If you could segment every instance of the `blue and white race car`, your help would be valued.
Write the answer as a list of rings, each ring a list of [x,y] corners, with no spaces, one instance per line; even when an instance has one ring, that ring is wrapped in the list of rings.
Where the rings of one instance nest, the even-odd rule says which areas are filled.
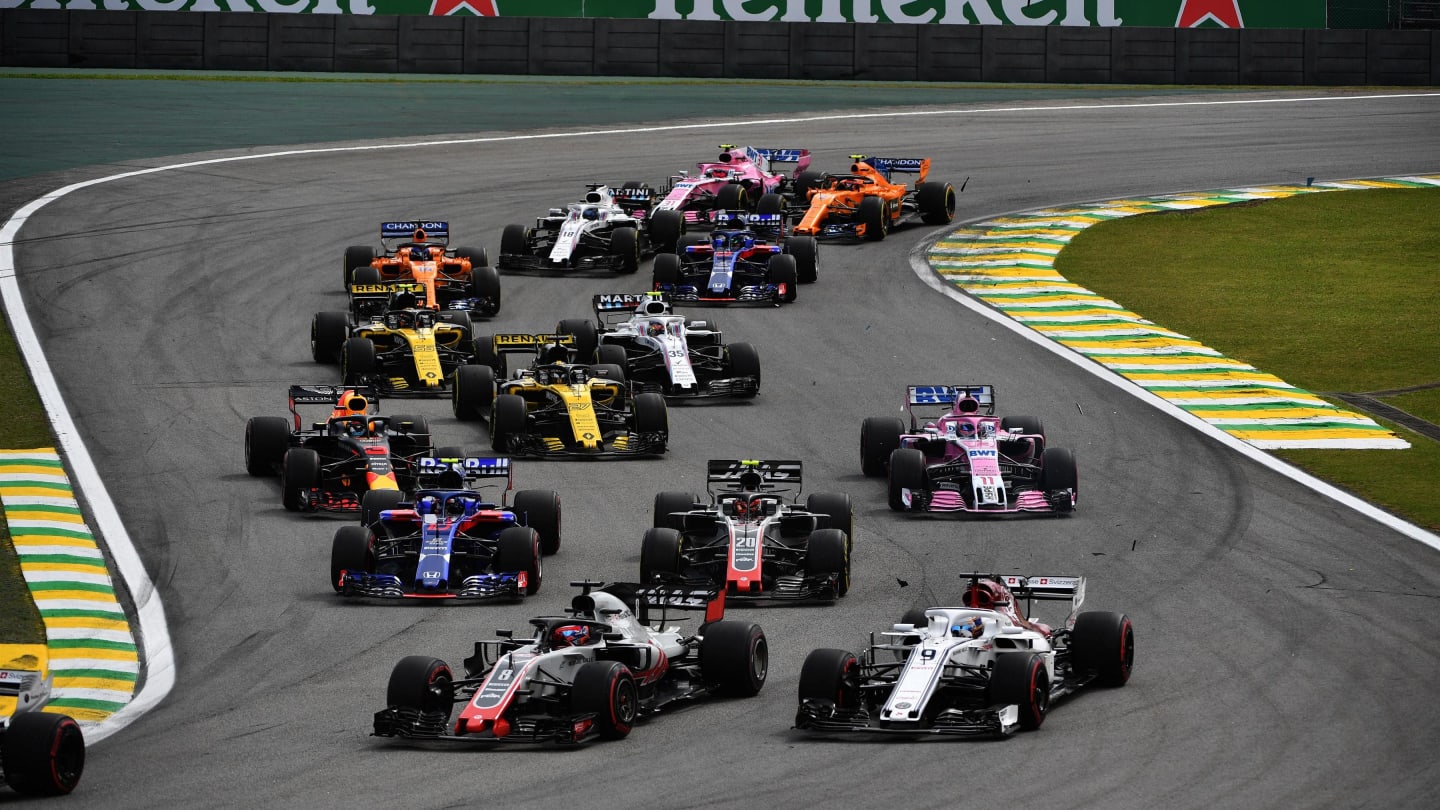
[[[331,583],[341,596],[401,599],[518,599],[540,591],[542,576],[542,554],[554,554],[560,546],[560,498],[553,490],[521,490],[508,506],[506,496],[513,486],[513,470],[509,459],[444,457],[419,459],[421,488],[408,500],[393,490],[392,503],[379,503],[377,495],[366,500],[361,524],[339,528],[332,542]],[[498,503],[485,497],[474,483],[487,478],[505,478],[505,488]]]

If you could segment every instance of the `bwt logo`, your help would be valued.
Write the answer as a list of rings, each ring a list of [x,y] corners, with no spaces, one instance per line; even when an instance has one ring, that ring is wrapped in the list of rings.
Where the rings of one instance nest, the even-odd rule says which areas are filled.
[[[997,454],[995,450],[991,449],[976,449],[974,450],[967,450],[968,457],[975,458],[996,457]]]

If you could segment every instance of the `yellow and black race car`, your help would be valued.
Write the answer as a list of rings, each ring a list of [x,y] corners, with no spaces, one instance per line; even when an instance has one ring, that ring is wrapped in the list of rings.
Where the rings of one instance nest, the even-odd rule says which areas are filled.
[[[655,393],[633,393],[622,368],[611,364],[590,365],[575,362],[573,336],[552,334],[503,334],[475,341],[478,362],[457,368],[452,397],[456,417],[473,421],[488,416],[493,450],[516,456],[567,458],[606,458],[659,455],[667,450],[668,417],[663,396]],[[506,378],[506,353],[535,352],[534,364]]]
[[[469,315],[462,311],[439,312],[417,306],[424,287],[412,282],[382,284],[355,284],[350,286],[351,304],[349,312],[320,312],[313,318],[311,334],[312,354],[317,363],[340,363],[345,385],[370,385],[387,396],[449,396],[455,369],[473,360],[475,354]]]

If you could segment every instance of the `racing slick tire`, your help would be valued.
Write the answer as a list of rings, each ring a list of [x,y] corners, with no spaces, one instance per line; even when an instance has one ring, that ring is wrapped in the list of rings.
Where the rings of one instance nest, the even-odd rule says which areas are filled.
[[[775,254],[770,257],[767,264],[766,279],[769,284],[784,285],[784,292],[780,294],[780,301],[786,303],[794,302],[797,297],[798,272],[796,258],[788,254]]]
[[[589,358],[594,356],[599,342],[598,331],[595,322],[590,320],[582,319],[565,319],[558,322],[555,330],[557,334],[568,335],[574,338],[573,348],[576,358]]]
[[[452,411],[455,417],[463,421],[476,421],[488,414],[494,401],[496,388],[494,371],[489,365],[464,365],[456,368],[454,381],[452,387]]]
[[[488,252],[484,248],[466,247],[462,246],[455,249],[454,254],[456,258],[461,259],[470,260],[472,275],[475,268],[489,266]]]
[[[341,591],[341,572],[352,571],[371,572],[373,567],[371,552],[371,531],[364,526],[348,525],[338,529],[332,540],[330,571],[330,578],[332,586],[336,592]]]
[[[987,688],[987,700],[990,704],[1017,705],[1019,709],[1019,726],[1025,730],[1037,730],[1042,724],[1049,707],[1050,686],[1048,673],[1043,658],[1036,654],[1006,653],[996,657]]]
[[[342,345],[349,336],[349,317],[347,312],[326,311],[316,313],[312,320],[311,335],[312,358],[319,364],[335,364],[339,362]]]
[[[1080,673],[1094,673],[1096,685],[1104,687],[1122,687],[1127,683],[1133,667],[1134,647],[1133,625],[1125,614],[1106,611],[1088,611],[1078,614],[1074,627],[1070,632],[1069,643],[1073,666]]]
[[[350,246],[345,249],[342,269],[343,273],[343,289],[348,292],[354,278],[354,272],[357,268],[370,266],[376,256],[373,248],[369,246]]]
[[[838,529],[847,536],[847,554],[853,551],[854,534],[853,505],[849,495],[841,493],[815,493],[807,497],[805,511],[821,516],[816,521],[815,529]]]
[[[784,241],[783,252],[794,257],[797,269],[797,280],[801,283],[814,283],[818,277],[818,242],[813,236],[789,236]]]
[[[884,239],[888,232],[891,219],[890,207],[888,201],[880,197],[874,196],[867,196],[862,199],[858,208],[858,218],[865,228],[864,238],[869,241],[879,241]]]
[[[860,456],[862,472],[866,477],[878,477],[885,474],[887,465],[893,452],[900,447],[900,437],[904,432],[905,426],[903,420],[897,417],[868,417],[863,421],[860,442]]]
[[[430,452],[433,447],[433,437],[427,417],[422,415],[398,414],[389,419],[391,435],[390,440],[392,455],[408,456]]]
[[[619,227],[612,230],[608,251],[610,255],[618,257],[620,262],[617,272],[626,275],[633,274],[638,268],[640,261],[639,235],[637,229],[630,227]]]
[[[715,693],[727,696],[746,697],[758,694],[765,682],[768,672],[768,642],[763,631],[758,624],[741,621],[722,620],[705,625],[700,646],[700,666],[702,677]]]
[[[347,338],[342,345],[341,360],[343,383],[348,386],[362,384],[368,376],[375,372],[377,364],[375,345],[369,338]]]
[[[926,608],[912,608],[903,613],[900,623],[906,624],[910,624],[915,627],[922,628],[928,626],[928,618],[926,615]]]
[[[1000,428],[1004,431],[1015,432],[1044,436],[1044,429],[1042,420],[1038,417],[1032,416],[1013,415],[1001,418]]]
[[[706,246],[710,243],[710,238],[707,234],[701,233],[684,235],[681,239],[677,241],[677,255],[684,256],[686,247],[697,247]]]
[[[628,378],[623,364],[605,363],[597,363],[590,367],[592,376],[598,378],[620,382],[626,382]]]
[[[761,372],[760,361],[758,352],[753,345],[747,342],[729,344],[725,350],[729,372],[734,377],[754,376],[756,383],[756,391],[745,394],[746,398],[755,396],[758,391],[761,380]]]
[[[499,313],[501,306],[501,284],[498,272],[495,268],[487,265],[472,268],[470,280],[470,294],[472,298],[479,299],[485,302],[479,312],[484,315],[492,316]]]
[[[928,476],[924,452],[913,448],[898,448],[891,453],[889,464],[888,495],[890,508],[894,511],[908,511],[902,497],[902,489],[921,490],[928,489]]]
[[[530,253],[529,247],[528,230],[525,225],[515,224],[505,225],[502,231],[500,243],[500,256],[515,255],[524,255]]]
[[[246,423],[245,442],[245,462],[247,473],[252,476],[259,477],[274,475],[277,467],[281,464],[290,444],[291,431],[289,422],[283,417],[262,416],[249,418]]]
[[[802,171],[795,176],[791,189],[791,196],[799,203],[809,205],[809,191],[820,186],[825,174],[817,171]]]
[[[693,493],[670,491],[665,491],[656,494],[654,501],[652,526],[659,528],[665,528],[672,529],[678,532],[684,530],[683,517],[673,514],[679,512],[687,512],[695,509],[701,498]]]
[[[1074,457],[1070,450],[1063,448],[1045,448],[1041,457],[1040,487],[1047,495],[1068,490],[1078,495],[1078,471]],[[1072,507],[1067,499],[1065,506]]]
[[[472,342],[474,357],[472,364],[486,365],[494,371],[493,377],[504,377],[508,367],[504,358],[496,349],[493,336],[474,338]]]
[[[680,236],[684,233],[685,229],[684,215],[678,211],[670,209],[657,210],[650,216],[647,224],[650,246],[656,253],[674,253]]]
[[[916,203],[924,224],[942,225],[953,221],[956,206],[956,191],[950,183],[932,182],[924,182],[916,186]]]
[[[821,648],[811,651],[805,658],[799,677],[798,696],[800,704],[809,701],[830,703],[839,711],[854,711],[860,707],[859,684],[859,661],[854,654],[846,650]]]
[[[12,715],[0,740],[0,767],[3,771],[5,784],[9,784],[17,793],[28,796],[55,796],[69,794],[78,784],[82,775],[85,761],[85,745],[81,728],[75,720],[66,715],[51,712],[31,711]]]
[[[409,709],[422,712],[442,712],[447,720],[441,725],[448,726],[454,703],[453,674],[448,664],[442,660],[423,655],[411,655],[401,659],[393,669],[387,685],[386,696],[386,707]]]
[[[615,740],[627,737],[638,715],[639,697],[633,674],[626,666],[617,661],[590,661],[581,665],[575,674],[570,693],[572,711],[577,714],[593,714],[597,732],[602,739]]]
[[[465,458],[466,454],[462,446],[442,446],[437,448],[433,448],[430,454],[430,458],[445,459],[461,459]]]
[[[715,195],[714,210],[720,210],[746,212],[750,207],[745,187],[738,183],[728,183],[720,188]]]
[[[657,452],[664,452],[668,439],[668,413],[663,395],[655,393],[641,393],[634,396],[634,427],[636,434],[657,433],[662,437]]]
[[[652,269],[652,279],[653,289],[658,291],[663,286],[670,287],[679,283],[680,277],[681,261],[679,256],[675,253],[660,253],[655,256]]]
[[[837,575],[835,595],[838,599],[847,595],[850,582],[850,563],[848,551],[848,539],[844,532],[838,529],[818,529],[810,534],[807,543],[805,566],[807,572],[810,576],[829,574]]]
[[[352,282],[355,284],[379,284],[383,282],[383,276],[380,270],[372,266],[357,267],[352,274]]]
[[[320,476],[320,456],[315,450],[307,448],[292,448],[283,455],[281,478],[282,504],[288,511],[299,511],[303,506],[302,495],[318,484]]]
[[[521,518],[523,524],[539,533],[541,554],[554,555],[561,548],[561,501],[557,492],[546,490],[523,490],[516,493],[511,510]]]
[[[532,595],[540,591],[543,575],[541,541],[539,533],[533,528],[526,526],[512,526],[502,530],[497,539],[495,557],[492,567],[496,573],[525,571],[527,579],[525,595]]]
[[[640,561],[640,582],[645,585],[651,584],[657,574],[679,574],[684,570],[683,537],[675,528],[650,528],[645,531],[642,537]]]
[[[527,432],[527,413],[525,400],[517,395],[505,394],[496,397],[492,405],[490,429],[492,448],[497,452],[507,452],[514,440],[522,440]]]
[[[615,344],[602,344],[595,349],[595,365],[615,365],[625,369],[628,362],[626,352],[622,346]]]
[[[757,214],[768,215],[783,215],[785,206],[783,195],[776,193],[768,193],[762,195],[757,202],[755,210]]]
[[[469,312],[464,310],[451,310],[438,313],[437,322],[448,323],[463,329],[463,336],[461,340],[461,345],[472,342],[473,322]]]
[[[360,521],[361,525],[367,527],[371,526],[380,520],[381,512],[395,508],[406,498],[400,490],[389,489],[367,490],[361,498]]]

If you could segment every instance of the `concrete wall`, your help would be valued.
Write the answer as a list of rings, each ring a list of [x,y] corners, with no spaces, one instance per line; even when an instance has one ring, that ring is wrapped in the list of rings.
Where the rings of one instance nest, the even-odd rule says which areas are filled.
[[[1440,85],[1440,30],[1356,30],[1196,29],[753,23],[598,19],[442,17],[0,9],[0,66],[42,68],[53,67],[460,74],[464,73],[605,76],[669,76],[709,78],[846,79],[900,81],[1294,85]]]

